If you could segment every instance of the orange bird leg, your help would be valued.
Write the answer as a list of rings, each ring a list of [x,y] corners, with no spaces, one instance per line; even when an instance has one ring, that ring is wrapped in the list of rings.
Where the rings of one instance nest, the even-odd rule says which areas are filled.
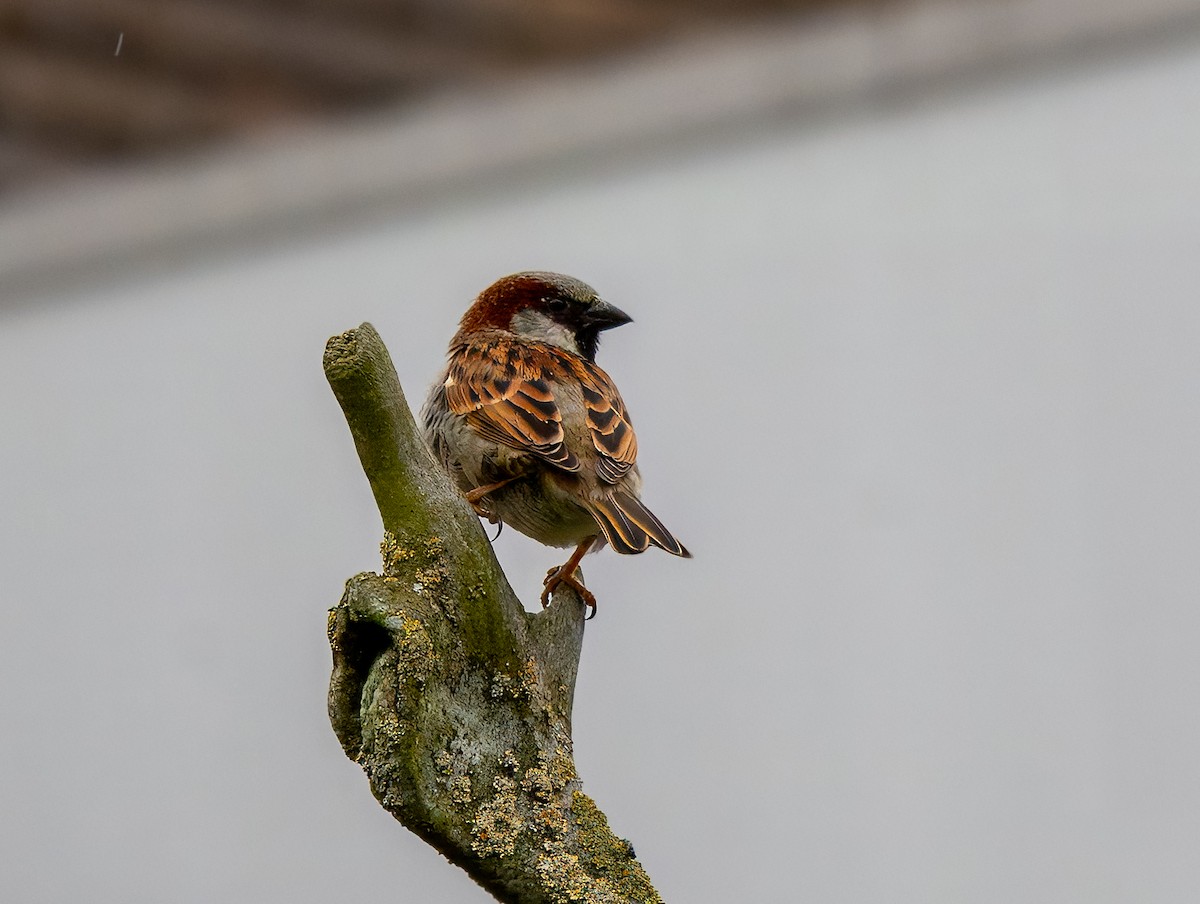
[[[595,596],[588,590],[576,576],[579,563],[595,541],[595,537],[591,537],[579,544],[566,562],[561,566],[550,569],[544,582],[544,589],[541,595],[541,604],[545,607],[549,604],[550,594],[561,584],[565,584],[575,590],[587,606],[592,610],[589,619],[595,616],[597,609]]]
[[[515,476],[494,483],[472,489],[463,495],[466,500],[479,516],[487,518],[492,524],[499,520],[481,504],[482,499],[490,493],[519,478]]]

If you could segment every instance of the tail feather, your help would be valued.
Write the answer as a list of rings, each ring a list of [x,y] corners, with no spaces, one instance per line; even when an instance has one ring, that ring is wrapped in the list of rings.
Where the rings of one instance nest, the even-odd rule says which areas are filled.
[[[687,558],[691,557],[690,553],[636,496],[617,490],[612,495],[593,503],[591,507],[607,541],[617,553],[634,554],[645,551],[651,543],[672,554]]]

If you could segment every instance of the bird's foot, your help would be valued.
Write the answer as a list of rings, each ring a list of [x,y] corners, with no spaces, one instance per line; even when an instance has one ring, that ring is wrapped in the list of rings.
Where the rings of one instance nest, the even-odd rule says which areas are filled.
[[[477,516],[485,520],[491,524],[495,524],[499,522],[499,517],[493,512],[481,501],[476,501],[468,500]]]
[[[549,569],[544,582],[544,588],[541,595],[541,603],[544,608],[549,605],[551,595],[559,586],[564,584],[575,591],[590,610],[589,620],[595,616],[597,609],[596,597],[583,584],[573,563],[569,563]]]
[[[486,517],[491,523],[495,523],[499,520],[484,503],[484,498],[494,491],[501,488],[518,479],[519,475],[472,489],[464,494],[464,497],[480,517]]]

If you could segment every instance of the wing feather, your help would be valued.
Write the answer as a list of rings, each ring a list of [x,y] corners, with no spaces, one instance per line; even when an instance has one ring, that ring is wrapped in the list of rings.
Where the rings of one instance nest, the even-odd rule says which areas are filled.
[[[637,452],[637,441],[630,419],[618,390],[609,376],[593,363],[579,360],[576,367],[585,405],[587,422],[594,446],[600,455],[596,468],[599,475],[607,483],[616,484],[626,475],[636,462]]]
[[[551,374],[531,360],[531,356],[514,343],[500,355],[497,348],[465,347],[453,360],[445,385],[447,403],[452,412],[464,416],[471,428],[483,438],[511,448],[530,453],[566,471],[577,471],[580,466],[578,459],[566,446],[561,414],[551,387]]]
[[[465,346],[454,356],[445,386],[448,405],[454,413],[465,416],[469,425],[484,439],[536,455],[566,471],[578,471],[582,464],[567,446],[562,414],[553,390],[557,382],[573,381],[581,388],[587,428],[596,452],[595,471],[607,484],[617,484],[635,466],[638,442],[622,398],[610,377],[594,363],[547,346],[501,341],[488,346]]]

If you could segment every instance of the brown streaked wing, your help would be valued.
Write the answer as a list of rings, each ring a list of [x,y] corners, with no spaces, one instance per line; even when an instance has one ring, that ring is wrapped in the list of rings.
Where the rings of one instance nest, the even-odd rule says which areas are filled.
[[[608,483],[617,483],[635,465],[637,454],[637,440],[629,417],[619,392],[609,376],[597,366],[588,362],[580,362],[578,375],[582,387],[588,425],[595,448],[601,453],[597,466],[598,475]]]
[[[496,355],[467,348],[459,353],[453,363],[445,386],[447,401],[451,411],[465,417],[469,425],[483,438],[514,449],[531,453],[565,470],[574,471],[580,468],[578,460],[566,446],[560,413],[549,383],[525,357],[516,352],[514,365],[498,364]]]

